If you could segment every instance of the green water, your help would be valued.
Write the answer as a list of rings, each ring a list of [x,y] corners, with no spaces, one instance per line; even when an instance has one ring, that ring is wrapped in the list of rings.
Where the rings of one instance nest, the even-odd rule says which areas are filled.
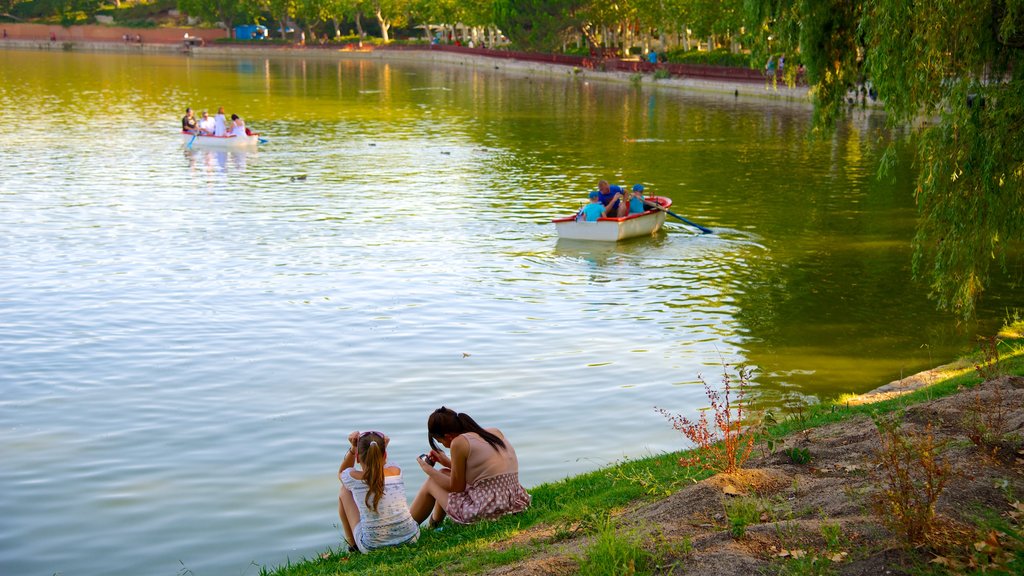
[[[0,142],[0,418],[0,574],[229,574],[309,556],[338,543],[335,471],[350,429],[384,429],[392,438],[391,457],[405,466],[410,491],[422,480],[412,460],[425,448],[425,416],[442,403],[471,414],[485,426],[500,426],[516,447],[527,487],[622,459],[684,447],[683,440],[652,407],[688,414],[706,404],[698,374],[717,384],[721,361],[754,367],[754,394],[769,406],[864,391],[971,350],[977,333],[991,333],[1020,296],[998,284],[972,324],[938,312],[909,272],[915,213],[908,151],[891,182],[875,179],[877,161],[887,138],[880,114],[855,110],[830,138],[808,142],[809,108],[767,100],[694,95],[652,85],[604,84],[566,75],[548,78],[481,68],[361,60],[228,58],[2,51],[0,55],[0,101],[10,128]],[[658,235],[613,245],[559,241],[550,219],[574,212],[600,177],[671,198],[674,212],[716,230],[703,237],[670,220]],[[185,106],[239,114],[269,141],[252,153],[185,148],[178,130]]]

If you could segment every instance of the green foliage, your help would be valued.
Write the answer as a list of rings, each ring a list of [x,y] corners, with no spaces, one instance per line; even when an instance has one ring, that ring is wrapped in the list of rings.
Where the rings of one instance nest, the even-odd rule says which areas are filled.
[[[724,501],[724,505],[731,535],[738,540],[744,537],[746,528],[750,525],[758,523],[760,519],[762,508],[760,500],[753,498],[742,497]]]
[[[820,526],[820,530],[822,537],[825,542],[826,550],[832,552],[836,552],[843,546],[845,539],[842,528],[838,523],[823,521]]]
[[[550,52],[559,49],[567,33],[579,25],[574,13],[583,4],[582,0],[495,0],[493,6],[493,21],[509,38],[513,45],[520,49]]]
[[[800,465],[808,464],[811,460],[811,456],[808,448],[792,447],[782,451],[789,459],[792,463]]]
[[[606,518],[589,547],[585,551],[579,562],[579,573],[597,576],[610,576],[650,574],[655,562],[653,556],[642,547],[640,538],[634,534],[617,530],[611,519]]]
[[[844,112],[847,89],[863,80],[871,81],[894,125],[914,125],[919,171],[915,193],[920,216],[914,242],[913,268],[916,276],[927,282],[939,307],[969,318],[996,271],[1013,274],[1010,256],[1021,262],[1024,254],[1019,248],[1024,232],[1024,140],[1019,137],[1024,120],[1024,4],[1019,0],[988,2],[877,0],[854,2],[846,0],[748,0],[759,55],[781,50],[801,53],[815,102],[816,127],[828,130]],[[917,122],[935,116],[939,122]]]
[[[748,68],[751,64],[750,55],[739,53],[740,54],[733,53],[726,49],[721,49],[710,51],[703,51],[678,49],[668,52],[667,57],[668,61],[674,63],[693,64],[738,67]]]

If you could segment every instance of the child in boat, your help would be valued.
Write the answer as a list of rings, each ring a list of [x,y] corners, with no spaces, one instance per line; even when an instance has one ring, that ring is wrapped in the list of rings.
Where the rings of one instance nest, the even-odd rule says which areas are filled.
[[[338,475],[342,485],[339,494],[339,514],[350,550],[365,553],[378,548],[414,542],[419,538],[419,525],[411,516],[406,500],[404,483],[401,468],[388,462],[386,449],[390,439],[382,433],[373,431],[362,432],[354,431],[348,437],[350,446],[340,466]],[[360,464],[360,470],[355,468],[356,463]]]
[[[591,191],[589,195],[590,203],[583,207],[577,215],[577,221],[583,221],[592,222],[596,221],[605,214],[607,207],[602,204],[600,200],[600,193],[597,191]]]
[[[419,458],[418,462],[428,477],[415,498],[410,508],[414,520],[419,523],[428,518],[430,527],[435,527],[448,516],[457,523],[466,524],[520,512],[530,507],[531,497],[519,483],[517,457],[514,449],[499,429],[493,428],[483,429],[468,415],[441,406],[428,417],[428,440],[432,449],[430,453]],[[450,457],[437,447],[435,440],[450,450]],[[439,462],[444,468],[434,469],[434,462]]]
[[[635,184],[632,188],[632,194],[629,203],[629,214],[636,214],[641,213],[647,210],[645,203],[643,191],[645,187],[641,184]]]

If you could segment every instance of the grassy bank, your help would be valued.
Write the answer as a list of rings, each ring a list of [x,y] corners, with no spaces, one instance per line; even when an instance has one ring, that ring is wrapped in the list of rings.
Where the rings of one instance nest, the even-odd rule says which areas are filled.
[[[351,555],[341,549],[328,549],[318,557],[260,572],[282,576],[345,574],[479,574],[549,556],[559,556],[561,562],[541,569],[539,573],[617,574],[622,573],[676,573],[677,565],[686,563],[694,543],[688,535],[652,539],[649,527],[642,543],[636,525],[644,522],[633,517],[633,529],[620,529],[619,522],[637,509],[669,501],[712,475],[709,471],[679,466],[680,452],[620,463],[605,469],[532,488],[533,506],[523,514],[472,526],[460,526],[447,522],[440,531],[425,530],[416,545]],[[843,398],[835,403],[814,405],[785,417],[767,418],[756,449],[765,454],[791,442],[794,436],[806,438],[809,430],[891,414],[931,401],[959,394],[999,375],[1024,375],[1024,323],[1018,323],[990,342],[981,344],[978,354],[954,365],[927,387],[899,396],[868,404],[858,404],[855,398]],[[782,550],[780,563],[771,565],[778,574],[835,574],[832,558],[846,558],[836,547],[844,537],[837,524],[822,520],[818,529],[825,539],[820,555],[807,556]],[[779,517],[780,499],[735,499],[725,506],[728,518],[708,521],[732,534],[732,541],[751,547],[750,541],[742,540],[747,526]],[[920,562],[923,573],[946,573],[948,566],[929,562],[933,557],[925,554]],[[790,508],[788,521],[794,526],[792,540],[807,539],[796,535],[796,522],[803,521]],[[924,549],[908,547],[900,552],[913,560]],[[787,467],[800,460],[800,450],[787,452]],[[1017,561],[1024,562],[1024,542],[1017,550]],[[814,446],[818,449],[842,453],[842,448]],[[781,462],[780,453],[763,462]],[[1016,567],[1011,558],[1001,565]],[[578,543],[566,553],[566,543]],[[971,448],[961,441],[959,450]],[[744,506],[751,517],[744,520]],[[533,572],[510,570],[510,574]]]

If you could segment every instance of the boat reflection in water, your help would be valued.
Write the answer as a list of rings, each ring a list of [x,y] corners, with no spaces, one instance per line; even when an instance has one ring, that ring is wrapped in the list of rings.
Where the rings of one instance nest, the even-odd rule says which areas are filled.
[[[236,171],[244,171],[247,166],[247,162],[250,156],[255,157],[258,153],[250,151],[233,151],[213,149],[184,149],[184,157],[188,161],[190,169],[211,173],[226,173]]]

